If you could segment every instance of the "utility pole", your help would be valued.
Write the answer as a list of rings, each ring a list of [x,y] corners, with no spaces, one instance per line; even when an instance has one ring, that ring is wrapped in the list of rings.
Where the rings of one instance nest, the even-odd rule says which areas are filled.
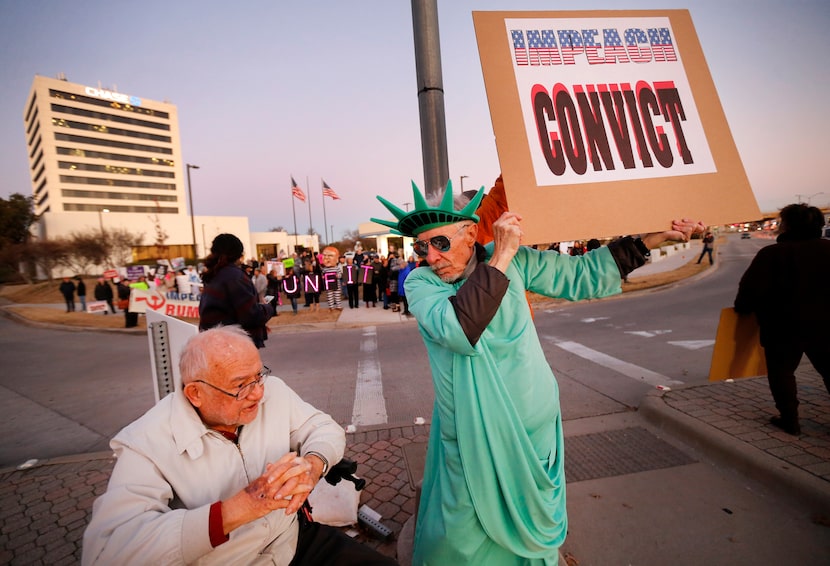
[[[439,33],[437,0],[411,0],[415,50],[417,87],[419,106],[424,178],[424,193],[427,198],[441,194],[449,179],[448,157]]]

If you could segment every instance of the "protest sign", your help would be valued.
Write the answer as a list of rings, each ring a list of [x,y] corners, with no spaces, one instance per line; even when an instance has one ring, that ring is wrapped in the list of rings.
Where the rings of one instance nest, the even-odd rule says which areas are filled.
[[[666,230],[671,219],[690,217],[715,225],[757,219],[760,215],[687,9],[652,11],[500,12],[472,12],[509,209],[523,215],[524,243],[530,244]]]

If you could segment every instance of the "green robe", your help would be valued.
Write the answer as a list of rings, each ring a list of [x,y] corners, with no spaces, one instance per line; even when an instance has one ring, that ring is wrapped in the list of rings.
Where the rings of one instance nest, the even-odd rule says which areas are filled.
[[[557,382],[545,358],[531,316],[525,291],[573,300],[605,296],[621,292],[620,272],[607,247],[578,257],[520,247],[506,274],[510,284],[500,306],[476,345],[471,347],[449,300],[465,282],[443,283],[428,267],[412,271],[405,283],[407,297],[428,351],[435,391],[435,401],[416,530],[412,566],[558,564],[558,551],[567,533],[562,425]],[[486,247],[488,259],[492,252],[492,243]]]

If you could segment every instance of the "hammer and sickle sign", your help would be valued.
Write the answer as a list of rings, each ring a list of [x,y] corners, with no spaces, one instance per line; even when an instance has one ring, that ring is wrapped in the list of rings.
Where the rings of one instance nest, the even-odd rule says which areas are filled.
[[[146,298],[146,302],[148,307],[154,310],[158,310],[165,304],[166,300],[164,296],[154,293]]]

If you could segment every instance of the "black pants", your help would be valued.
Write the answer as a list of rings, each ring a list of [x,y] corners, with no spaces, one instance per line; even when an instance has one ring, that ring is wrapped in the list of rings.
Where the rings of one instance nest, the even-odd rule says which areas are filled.
[[[767,366],[769,387],[777,409],[784,419],[798,419],[798,404],[795,371],[805,353],[813,366],[823,379],[826,388],[830,394],[830,350],[828,350],[828,338],[824,337],[810,340],[807,344],[789,343],[778,341],[765,345],[765,358]]]
[[[359,308],[359,290],[357,284],[347,284],[346,286],[349,304],[349,308]]]
[[[704,248],[697,262],[699,264],[705,255],[708,254],[709,258],[710,265],[713,264],[713,255],[712,257],[713,250],[711,249]]]
[[[387,557],[349,537],[336,528],[314,522],[308,522],[301,520],[296,553],[289,566],[397,566],[398,562],[391,558]]]

